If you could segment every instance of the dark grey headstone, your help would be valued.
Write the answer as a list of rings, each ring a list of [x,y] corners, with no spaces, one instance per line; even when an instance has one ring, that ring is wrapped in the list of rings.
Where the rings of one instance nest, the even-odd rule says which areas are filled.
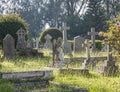
[[[15,53],[15,42],[13,38],[10,34],[7,34],[5,38],[3,40],[3,48],[4,56],[8,58],[14,57]]]

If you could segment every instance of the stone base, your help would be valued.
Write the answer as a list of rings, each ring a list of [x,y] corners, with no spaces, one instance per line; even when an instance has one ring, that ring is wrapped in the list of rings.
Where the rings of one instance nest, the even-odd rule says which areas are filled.
[[[70,68],[66,69],[60,69],[60,74],[88,74],[89,72],[89,70],[87,69],[75,68]]]
[[[112,65],[114,66],[102,66],[101,73],[100,71],[101,74],[109,76],[114,75],[116,74],[118,70],[118,66]]]

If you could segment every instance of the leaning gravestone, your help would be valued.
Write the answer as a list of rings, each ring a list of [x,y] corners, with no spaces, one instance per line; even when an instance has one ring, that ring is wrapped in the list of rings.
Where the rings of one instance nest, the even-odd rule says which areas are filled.
[[[25,49],[27,45],[27,42],[25,40],[25,35],[26,33],[25,32],[22,28],[18,30],[16,34],[18,35],[17,46],[16,47],[18,50],[23,49]]]
[[[79,36],[75,37],[74,38],[74,53],[79,53],[83,51],[82,43],[83,44],[85,40],[85,39]]]
[[[52,50],[52,41],[51,43],[52,36],[48,34],[45,36],[46,43],[45,41],[44,48]]]
[[[15,53],[15,43],[13,37],[9,34],[7,34],[5,38],[3,40],[3,48],[4,56],[8,58],[10,58],[14,57]]]

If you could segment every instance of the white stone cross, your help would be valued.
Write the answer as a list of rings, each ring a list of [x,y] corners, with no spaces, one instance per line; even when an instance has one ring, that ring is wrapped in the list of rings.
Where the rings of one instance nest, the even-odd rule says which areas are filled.
[[[88,32],[88,35],[91,35],[92,45],[92,51],[94,51],[96,47],[95,44],[95,36],[98,35],[98,32],[95,32],[95,28],[92,27],[91,30],[91,32]]]

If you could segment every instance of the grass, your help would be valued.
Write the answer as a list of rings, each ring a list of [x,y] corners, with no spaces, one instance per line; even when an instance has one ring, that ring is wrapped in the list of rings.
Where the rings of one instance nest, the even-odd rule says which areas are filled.
[[[107,77],[99,75],[93,72],[92,72],[88,75],[83,75],[79,74],[81,75],[75,74],[77,75],[66,74],[68,75],[59,74],[55,73],[55,77],[56,76],[54,81],[55,81],[66,84],[71,85],[78,86],[82,88],[85,88],[89,90],[89,92],[120,92],[120,87],[119,89],[120,85],[120,78],[119,76],[115,77]]]
[[[20,57],[22,58],[12,59],[5,59],[0,62],[0,71],[3,72],[16,72],[25,71],[40,70],[44,68],[44,67],[48,65],[49,61],[51,61],[50,57],[38,58],[40,57],[32,58],[26,58]]]
[[[120,92],[120,74],[117,75],[119,76],[111,77],[106,77],[98,74],[92,71],[92,73],[90,70],[90,74],[86,75],[77,74],[73,75],[69,74],[59,74],[58,70],[57,72],[56,70],[54,74],[55,76],[55,77],[54,81],[59,82],[65,84],[71,85],[78,86],[82,88],[88,89],[89,91],[90,92]],[[45,54],[44,53],[45,57],[44,58],[34,57],[36,58],[30,57],[29,58],[21,57],[13,59],[0,59],[0,72],[13,72],[26,71],[39,70],[43,69],[52,61],[51,56],[51,52],[49,51],[44,50]],[[26,87],[23,88],[24,91],[22,92],[40,92],[42,90],[47,90],[49,92],[58,92],[55,90],[64,90],[64,88],[53,86],[51,85],[44,89],[42,89],[34,87],[31,89],[30,89]],[[14,92],[13,90],[14,86],[13,86],[8,82],[1,82],[3,80],[0,80],[0,91],[1,92]],[[74,62],[69,66],[72,67],[80,67],[82,63]],[[106,56],[106,53],[93,53],[92,56]],[[74,55],[72,56],[74,57],[85,57],[85,54],[78,54]],[[13,91],[5,91],[3,89],[3,88],[7,88],[6,90],[8,89]],[[1,57],[2,53],[0,50],[0,55]]]

